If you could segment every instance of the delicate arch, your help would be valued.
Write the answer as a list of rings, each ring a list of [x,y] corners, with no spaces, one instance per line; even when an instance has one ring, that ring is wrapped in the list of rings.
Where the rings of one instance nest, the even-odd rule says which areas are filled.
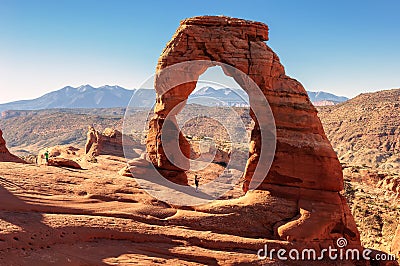
[[[265,43],[268,39],[268,27],[261,23],[226,17],[194,17],[182,21],[178,29],[160,56],[157,67],[155,81],[155,87],[157,94],[157,102],[154,110],[155,114],[149,125],[149,134],[147,142],[147,151],[153,164],[160,169],[175,171],[182,171],[182,167],[177,167],[166,158],[160,136],[165,117],[174,109],[172,116],[179,112],[182,108],[176,108],[180,103],[185,102],[190,94],[195,88],[199,76],[205,72],[208,67],[220,64],[225,74],[232,77],[249,95],[252,116],[255,121],[255,126],[251,134],[250,155],[246,166],[244,190],[247,191],[259,160],[259,152],[261,148],[260,126],[266,126],[253,115],[262,103],[259,102],[247,80],[234,72],[238,70],[245,73],[250,79],[256,83],[270,104],[274,116],[276,127],[276,151],[272,166],[264,181],[257,189],[270,190],[272,185],[282,185],[293,187],[325,190],[330,191],[339,191],[343,189],[343,184],[341,166],[324,132],[316,110],[311,103],[303,86],[298,82],[285,75],[284,68],[280,63],[278,56]],[[195,60],[203,60],[187,69],[181,69],[173,74],[169,73],[164,75],[162,70],[175,64]],[[179,145],[183,154],[189,158],[190,147],[183,135],[179,133]],[[182,84],[171,88],[167,80],[172,80],[177,84]],[[179,128],[171,123],[169,129],[178,132]],[[228,69],[225,64],[233,67]],[[181,166],[186,163],[181,162]]]

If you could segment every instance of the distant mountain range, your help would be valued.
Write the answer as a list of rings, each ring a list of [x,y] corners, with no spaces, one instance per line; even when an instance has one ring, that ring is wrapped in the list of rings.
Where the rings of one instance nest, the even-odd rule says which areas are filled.
[[[131,107],[151,107],[155,100],[155,91],[151,89],[138,89],[130,90],[117,86],[110,86],[106,85],[101,87],[95,88],[89,85],[83,85],[76,88],[69,86],[63,88],[59,90],[48,93],[38,98],[30,100],[24,100],[0,104],[0,112],[8,110],[35,110],[57,108],[109,108],[124,107],[128,106],[129,102]],[[188,102],[200,104],[208,106],[239,106],[243,107],[248,106],[248,95],[242,90],[228,88],[216,89],[209,87],[205,87],[196,91],[190,95]],[[338,96],[324,92],[308,92],[311,101],[316,105],[331,105],[348,100],[348,98]]]
[[[211,87],[204,87],[192,93],[189,97],[188,103],[194,103],[203,105],[208,106],[227,106],[248,107],[249,105],[249,101],[247,93],[243,90],[227,88],[215,89]]]
[[[311,91],[307,91],[309,97],[311,102],[315,105],[318,106],[335,105],[335,104],[343,102],[349,100],[349,98],[342,96],[337,96],[333,94],[321,91],[315,92]]]
[[[17,101],[4,104],[0,104],[0,111],[9,110],[34,110],[56,108],[108,108],[126,106],[133,93],[133,91],[117,86],[103,86],[98,88],[94,88],[89,85],[84,85],[76,88],[68,86],[56,91],[48,93],[36,99]]]

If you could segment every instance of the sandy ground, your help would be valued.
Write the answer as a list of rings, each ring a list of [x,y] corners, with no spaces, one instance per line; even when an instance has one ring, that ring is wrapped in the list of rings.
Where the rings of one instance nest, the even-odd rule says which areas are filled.
[[[168,218],[177,215],[178,210],[151,197],[138,187],[132,178],[120,176],[116,173],[124,166],[124,159],[110,156],[100,156],[97,163],[83,165],[83,170],[11,163],[0,163],[0,265],[152,265],[156,264],[179,265],[226,265],[249,264],[253,265],[269,263],[281,264],[273,261],[258,261],[256,253],[268,240],[260,238],[249,238],[193,229],[169,224]]]
[[[267,244],[269,249],[292,248],[294,243],[277,240],[272,240],[268,222],[296,215],[297,209],[293,202],[275,198],[269,195],[270,200],[265,201],[265,192],[247,193],[244,197],[239,185],[222,199],[203,206],[191,207],[177,207],[171,206],[152,197],[139,187],[133,178],[118,175],[118,171],[125,165],[125,159],[113,156],[98,156],[97,163],[81,162],[82,170],[30,164],[8,163],[0,163],[0,265],[162,265],[305,265],[304,261],[296,262],[280,261],[276,258],[272,259],[259,260],[256,252]],[[223,170],[222,166],[215,165],[201,173],[203,185]],[[354,265],[349,262],[327,262],[322,265]],[[188,173],[189,184],[193,183],[193,173]],[[321,265],[321,261],[313,263],[307,260],[306,265]],[[279,207],[275,203],[279,200]]]

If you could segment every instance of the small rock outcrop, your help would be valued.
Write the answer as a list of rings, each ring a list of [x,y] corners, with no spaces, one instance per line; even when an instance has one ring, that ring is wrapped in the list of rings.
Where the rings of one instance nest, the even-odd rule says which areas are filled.
[[[87,133],[87,141],[85,147],[85,154],[90,157],[94,157],[100,155],[112,155],[120,157],[124,157],[123,136],[121,132],[115,129],[110,128],[106,128],[102,133],[98,132],[93,126],[90,126]],[[126,136],[124,145],[128,145],[125,147],[133,154],[130,154],[130,158],[134,158],[139,156],[134,150],[135,146],[135,142],[127,137]]]
[[[136,176],[134,177],[138,177],[143,174],[144,174],[151,169],[151,163],[147,160],[145,158],[145,154],[141,154],[140,158],[136,158],[127,162],[127,165],[121,169],[118,173],[123,176],[132,177],[132,175],[131,171],[134,171]]]
[[[222,147],[211,145],[204,147],[200,147],[200,143],[199,143],[195,141],[191,141],[190,143],[191,147],[191,153],[190,158],[193,159],[197,159],[201,157],[202,158],[207,161],[211,161],[215,163],[221,164],[225,164],[225,165],[229,162],[230,158],[230,153],[229,149],[225,149]],[[201,150],[205,148],[205,151]]]
[[[49,166],[64,167],[76,169],[82,169],[80,165],[76,162],[72,160],[64,158],[58,157],[54,158],[50,158],[48,164]]]
[[[14,155],[10,153],[6,146],[6,143],[2,135],[3,134],[0,128],[0,162],[10,162],[25,163],[25,161]]]
[[[50,166],[60,167],[64,167],[76,169],[81,169],[80,164],[76,161],[81,155],[82,151],[79,149],[72,146],[56,146],[40,150],[37,157],[37,165],[44,165],[46,164]],[[45,155],[47,151],[49,155],[48,163],[46,162]]]
[[[80,156],[82,152],[82,150],[73,146],[67,145],[59,145],[40,150],[38,154],[38,157],[42,159],[44,158],[44,153],[47,151],[49,153],[49,157],[55,157],[72,158],[70,159],[75,158]]]

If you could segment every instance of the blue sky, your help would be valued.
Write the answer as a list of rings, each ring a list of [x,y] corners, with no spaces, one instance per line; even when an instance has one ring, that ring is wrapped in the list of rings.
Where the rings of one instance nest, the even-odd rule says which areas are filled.
[[[400,1],[319,1],[315,0],[295,1],[270,0],[250,1],[198,0],[188,1],[123,1],[59,0],[55,1],[39,0],[34,1],[0,0],[0,103],[16,100],[33,98],[68,85],[77,86],[88,83],[94,86],[109,85],[118,85],[128,88],[136,88],[153,73],[160,53],[177,28],[181,19],[198,15],[225,15],[264,22],[270,27],[270,39],[267,43],[277,53],[286,69],[287,74],[299,80],[307,90],[322,90],[351,97],[363,92],[400,87],[400,21],[398,17],[400,10]]]

